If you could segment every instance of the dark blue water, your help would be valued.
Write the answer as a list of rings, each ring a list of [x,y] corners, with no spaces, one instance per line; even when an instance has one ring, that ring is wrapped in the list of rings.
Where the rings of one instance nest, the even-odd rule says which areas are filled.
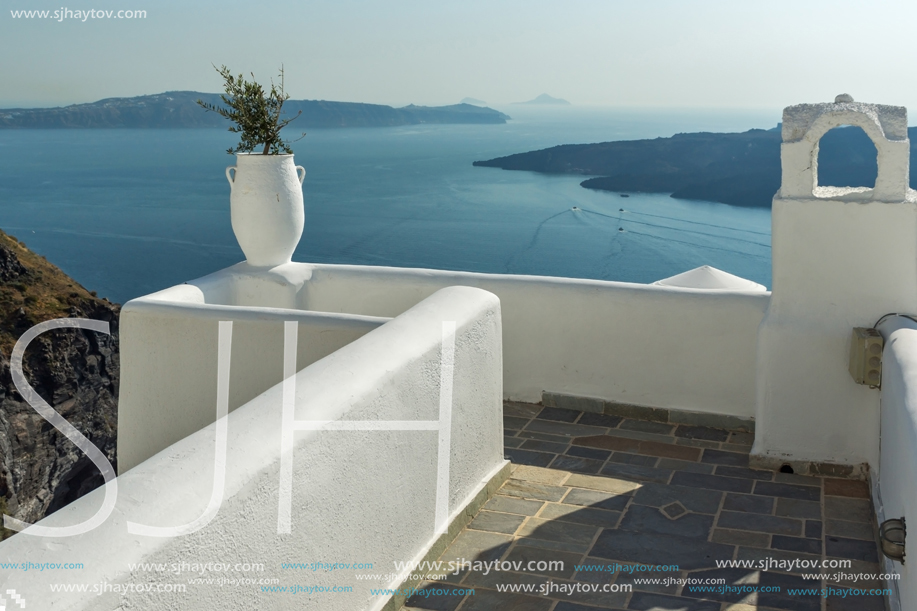
[[[649,282],[706,264],[770,285],[770,210],[737,208],[715,203],[674,200],[665,195],[631,194],[630,198],[580,188],[582,177],[545,175],[472,167],[472,161],[561,144],[658,137],[693,131],[738,131],[777,124],[778,112],[671,112],[567,108],[546,110],[511,106],[503,110],[515,118],[506,125],[420,126],[397,128],[315,130],[294,145],[297,162],[308,169],[304,185],[306,228],[293,260],[303,261],[402,266]],[[221,130],[9,130],[0,133],[0,228],[15,235],[88,288],[119,302],[215,271],[244,259],[231,233],[228,188],[222,170],[234,160],[224,152],[234,137]]]

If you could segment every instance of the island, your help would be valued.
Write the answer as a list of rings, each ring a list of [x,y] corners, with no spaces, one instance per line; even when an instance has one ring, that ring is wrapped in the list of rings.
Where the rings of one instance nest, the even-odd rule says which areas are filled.
[[[468,104],[476,106],[487,106],[487,103],[481,100],[474,98],[470,97],[466,97],[461,100],[460,104]]]
[[[482,161],[474,161],[474,166],[531,171],[550,174],[574,174],[594,177],[581,182],[582,187],[621,193],[633,192],[670,193],[673,198],[713,201],[739,206],[769,207],[781,181],[780,150],[781,134],[779,125],[772,129],[754,129],[741,133],[683,133],[669,137],[643,140],[564,145]],[[873,186],[877,170],[876,149],[868,137],[860,128],[838,128],[828,132],[820,142],[819,183],[823,185],[846,186]],[[913,156],[917,128],[909,128]],[[913,163],[910,177],[912,186],[917,184]]]
[[[523,102],[515,102],[516,105],[571,105],[571,103],[563,99],[553,97],[545,93],[538,96],[531,100]]]
[[[125,98],[110,98],[90,103],[51,108],[15,109],[0,109],[0,128],[34,129],[39,128],[181,128],[226,127],[226,121],[215,113],[207,113],[196,103],[198,99],[215,104],[221,104],[220,95],[188,91],[173,91],[159,94]],[[510,117],[493,109],[465,103],[446,106],[432,107],[411,105],[399,108],[384,105],[316,100],[291,100],[284,104],[285,114],[292,116],[301,111],[301,116],[292,124],[293,128],[380,127],[425,124],[505,124]]]

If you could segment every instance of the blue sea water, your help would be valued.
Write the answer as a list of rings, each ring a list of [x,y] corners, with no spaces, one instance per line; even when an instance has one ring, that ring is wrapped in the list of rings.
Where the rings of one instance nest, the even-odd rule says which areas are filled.
[[[554,176],[472,167],[473,161],[561,144],[662,137],[685,131],[736,131],[774,126],[779,112],[667,111],[585,108],[531,108],[514,106],[500,109],[514,118],[505,125],[429,125],[386,128],[312,130],[294,145],[297,163],[308,169],[304,187],[306,227],[294,261],[384,265],[650,282],[705,264],[770,285],[770,210],[733,207],[717,203],[675,200],[664,194],[617,194],[583,189],[580,176]],[[0,228],[14,235],[93,291],[119,302],[210,273],[244,259],[231,232],[228,188],[223,169],[235,159],[224,152],[235,140],[227,131],[201,130],[0,130]]]

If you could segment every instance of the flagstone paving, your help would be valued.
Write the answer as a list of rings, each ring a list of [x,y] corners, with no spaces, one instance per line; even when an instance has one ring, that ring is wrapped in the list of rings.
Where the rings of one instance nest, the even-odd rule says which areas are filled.
[[[885,596],[857,595],[853,590],[885,589],[883,581],[855,579],[852,575],[882,573],[873,508],[865,482],[750,469],[748,457],[754,434],[694,426],[667,424],[509,402],[504,405],[505,456],[514,463],[511,477],[439,559],[519,563],[508,570],[477,570],[467,567],[441,580],[424,582],[421,592],[408,600],[405,609],[417,611],[886,611]],[[811,569],[787,564],[804,561],[849,561],[847,568]],[[437,589],[474,588],[474,595],[436,595]],[[718,566],[717,561],[744,561],[745,565]],[[823,578],[804,578],[806,573],[824,573]],[[646,565],[668,565],[664,570],[650,570]],[[516,587],[516,591],[500,591],[505,586]]]

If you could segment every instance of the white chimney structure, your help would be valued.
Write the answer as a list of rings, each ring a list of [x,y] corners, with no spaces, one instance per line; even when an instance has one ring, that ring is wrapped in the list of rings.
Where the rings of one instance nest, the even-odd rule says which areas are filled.
[[[849,95],[841,95],[835,103],[797,105],[784,109],[781,146],[782,184],[773,201],[772,218],[773,275],[771,300],[759,329],[757,349],[756,436],[752,457],[761,466],[814,462],[877,466],[879,453],[880,392],[854,382],[847,368],[852,328],[873,326],[885,313],[917,313],[917,193],[909,188],[909,145],[905,107],[855,103]],[[827,131],[845,125],[861,127],[877,149],[878,173],[874,187],[820,187],[818,180],[819,141]]]

